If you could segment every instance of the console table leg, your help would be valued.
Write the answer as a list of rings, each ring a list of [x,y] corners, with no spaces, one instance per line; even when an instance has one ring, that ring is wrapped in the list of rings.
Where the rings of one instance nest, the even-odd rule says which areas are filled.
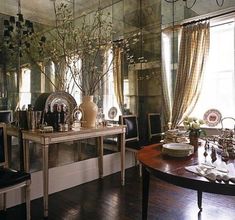
[[[201,211],[202,209],[202,191],[197,190],[199,191],[197,191],[198,203],[198,207]]]
[[[97,138],[99,153],[98,163],[99,171],[99,177],[102,178],[103,178],[103,138],[102,136],[98,138]]]
[[[142,220],[147,220],[148,210],[148,206],[149,190],[149,181],[150,175],[149,173],[143,165],[142,168],[142,179],[143,177],[142,182]]]
[[[49,172],[48,168],[49,170],[48,163],[48,147],[50,146],[46,145],[44,145],[42,146],[43,162],[43,196],[44,212],[44,217],[47,218],[48,216],[48,191],[49,185],[48,187],[49,181]]]
[[[121,161],[121,185],[124,186],[125,184],[125,134],[123,133],[122,132],[119,136],[120,143],[120,147]]]

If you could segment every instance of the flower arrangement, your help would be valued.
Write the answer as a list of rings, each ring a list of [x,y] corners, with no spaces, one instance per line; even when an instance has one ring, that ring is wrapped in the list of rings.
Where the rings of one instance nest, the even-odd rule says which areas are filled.
[[[204,130],[201,129],[201,125],[205,124],[203,123],[205,122],[201,119],[199,119],[195,117],[190,117],[186,116],[183,121],[184,128],[192,135],[198,136],[198,138],[201,134],[205,133]]]

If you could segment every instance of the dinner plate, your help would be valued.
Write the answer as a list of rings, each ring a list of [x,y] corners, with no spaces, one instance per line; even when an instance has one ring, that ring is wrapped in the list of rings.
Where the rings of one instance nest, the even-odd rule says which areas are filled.
[[[213,127],[219,124],[221,120],[222,116],[220,112],[216,109],[209,109],[209,110],[205,112],[203,118],[205,122],[205,124],[211,127]]]
[[[114,119],[116,117],[117,113],[117,108],[115,107],[111,107],[108,112],[108,116],[110,119]]]
[[[194,147],[192,145],[184,143],[166,143],[168,144],[163,144],[162,151],[162,153],[168,155],[168,156],[177,157],[185,157],[191,155],[194,151]]]

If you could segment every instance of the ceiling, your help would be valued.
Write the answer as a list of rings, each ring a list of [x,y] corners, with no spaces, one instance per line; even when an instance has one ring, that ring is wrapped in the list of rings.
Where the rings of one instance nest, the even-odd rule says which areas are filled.
[[[216,0],[205,1],[207,2],[201,0],[197,0],[197,1],[193,7],[192,10],[196,12],[196,13],[200,15],[209,13],[217,10],[222,9],[228,8],[234,6],[235,2],[234,0],[224,0],[224,3],[223,0],[219,0],[218,2],[220,5],[223,1],[223,6],[221,7],[217,6]],[[189,8],[192,4],[192,1],[189,1],[188,6],[189,4]]]
[[[21,11],[25,18],[43,24],[50,25],[54,25],[54,14],[53,1],[57,4],[61,2],[65,2],[72,6],[74,2],[75,8],[75,14],[77,18],[83,12],[88,12],[93,10],[100,5],[102,9],[117,2],[122,0],[21,0]],[[192,9],[195,13],[199,15],[208,13],[212,11],[229,7],[234,6],[234,0],[224,0],[224,4],[221,8],[216,5],[216,0],[205,1],[203,0],[197,0],[195,4]],[[0,0],[0,13],[3,14],[15,16],[18,11],[18,0]],[[164,1],[162,1],[164,11],[171,9],[170,4]],[[182,5],[186,3],[181,0],[177,2],[176,6],[179,5],[182,9]],[[188,0],[189,7],[192,4],[192,0]],[[222,0],[218,2],[221,3]],[[177,14],[178,12],[176,8]]]
[[[119,2],[116,0],[117,1],[112,0],[21,0],[21,12],[24,16],[26,18],[32,21],[48,25],[53,25],[54,23],[54,13],[53,2],[55,1],[56,4],[59,4],[61,2],[66,2],[67,4],[72,6],[74,1],[76,17],[78,17],[83,11],[88,12],[93,10],[99,6],[99,3],[103,9],[114,2]],[[0,3],[0,13],[3,14],[14,16],[17,14],[18,10],[18,0],[1,0]]]

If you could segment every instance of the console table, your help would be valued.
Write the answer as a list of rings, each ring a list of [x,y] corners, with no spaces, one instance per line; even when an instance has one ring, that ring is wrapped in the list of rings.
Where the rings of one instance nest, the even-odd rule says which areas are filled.
[[[202,210],[202,192],[214,193],[219,194],[235,196],[235,184],[231,183],[217,182],[211,182],[204,177],[198,175],[194,173],[187,171],[184,167],[195,165],[204,161],[205,157],[203,155],[204,151],[204,147],[199,147],[198,152],[188,157],[184,158],[175,158],[163,155],[162,156],[161,149],[161,144],[145,147],[138,152],[138,160],[142,165],[143,169],[143,173],[142,204],[142,218],[143,220],[147,219],[148,205],[149,186],[149,182],[150,174],[162,180],[175,185],[178,186],[190,189],[197,190],[198,194],[198,207]],[[227,162],[234,164],[234,160],[232,160]],[[210,161],[210,155],[206,158]],[[220,160],[220,156],[218,156],[216,160]]]
[[[119,125],[115,125],[111,126],[94,128],[82,128],[76,131],[58,132],[46,133],[42,133],[39,131],[34,131],[22,130],[23,147],[24,157],[24,167],[26,172],[29,172],[29,141],[34,142],[39,144],[42,148],[42,156],[43,170],[42,168],[43,176],[43,191],[44,213],[44,217],[48,217],[48,185],[49,181],[48,162],[48,151],[51,144],[56,144],[65,142],[70,141],[74,141],[86,139],[91,138],[96,138],[97,142],[98,149],[99,155],[99,160],[98,164],[99,168],[99,175],[101,179],[103,176],[103,140],[104,136],[115,135],[119,135],[121,154],[121,184],[124,185],[125,183],[125,126]],[[6,133],[10,136],[18,136],[17,128],[8,127],[8,132]]]

